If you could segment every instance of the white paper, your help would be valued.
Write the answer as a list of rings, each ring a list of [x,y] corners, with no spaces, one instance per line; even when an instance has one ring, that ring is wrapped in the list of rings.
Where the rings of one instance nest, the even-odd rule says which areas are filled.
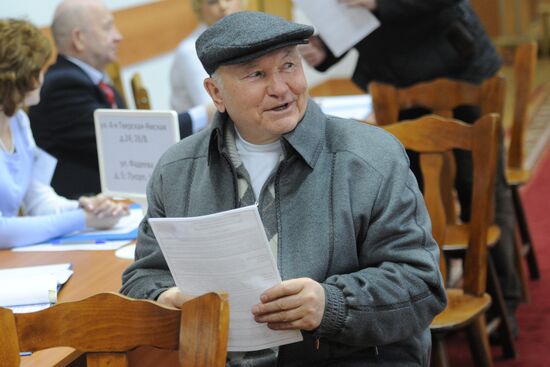
[[[337,96],[325,97],[313,97],[314,101],[319,105],[325,114],[331,115],[343,118],[347,118],[359,120],[367,120],[373,111],[372,106],[372,97],[368,94],[364,94],[360,95]]]
[[[57,301],[57,294],[58,286],[65,283],[72,274],[71,264],[67,263],[60,264],[6,269],[0,270],[0,298],[0,306],[12,308],[16,312],[28,312],[44,308]]]
[[[57,163],[57,159],[42,149],[37,146],[35,150],[35,155],[33,171],[33,178],[38,181],[46,185],[50,185]]]
[[[185,218],[153,218],[149,220],[156,238],[160,246],[177,286],[185,294],[198,295],[212,291],[228,293],[230,306],[230,326],[228,351],[248,351],[269,348],[303,340],[299,330],[285,331],[272,331],[264,324],[256,323],[251,312],[252,306],[258,303],[261,294],[267,289],[281,282],[281,278],[267,240],[264,228],[255,205],[224,212],[201,217]]]
[[[337,58],[353,47],[360,41],[381,25],[378,19],[367,9],[363,7],[350,7],[336,0],[294,0],[307,17],[313,24],[325,43]]]

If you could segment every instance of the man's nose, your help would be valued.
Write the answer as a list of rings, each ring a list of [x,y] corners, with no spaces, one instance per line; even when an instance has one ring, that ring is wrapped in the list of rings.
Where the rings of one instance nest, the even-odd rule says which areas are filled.
[[[123,37],[119,30],[115,26],[113,33],[114,31],[113,40],[118,43],[123,40]]]
[[[268,94],[276,96],[280,96],[288,91],[288,86],[286,80],[282,77],[280,73],[273,73],[269,79],[269,81],[267,89]]]

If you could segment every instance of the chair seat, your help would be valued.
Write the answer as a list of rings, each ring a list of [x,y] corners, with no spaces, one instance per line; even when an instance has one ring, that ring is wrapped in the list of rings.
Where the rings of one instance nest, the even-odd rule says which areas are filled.
[[[491,303],[491,296],[486,293],[478,297],[468,294],[464,294],[462,289],[447,289],[448,303],[447,307],[439,314],[435,317],[430,326],[431,332],[445,332],[450,331],[464,327],[466,325],[488,309]]]
[[[523,169],[510,168],[506,168],[506,179],[509,185],[512,186],[519,186],[525,184],[529,179],[531,175],[531,170]]]
[[[450,225],[446,227],[445,243],[443,246],[444,251],[462,251],[466,249],[468,242],[470,227],[468,223],[462,224]],[[488,228],[487,237],[487,243],[490,247],[496,244],[500,237],[500,228],[496,225],[492,225]]]

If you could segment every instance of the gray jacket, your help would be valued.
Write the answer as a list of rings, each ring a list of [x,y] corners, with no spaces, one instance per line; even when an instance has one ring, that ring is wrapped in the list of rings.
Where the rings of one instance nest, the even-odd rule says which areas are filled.
[[[429,326],[434,316],[446,306],[446,298],[438,265],[438,248],[431,235],[431,226],[424,203],[402,147],[395,138],[377,127],[324,115],[310,100],[305,116],[293,131],[284,135],[282,140],[286,155],[275,174],[276,208],[278,215],[278,266],[283,279],[309,277],[321,283],[326,291],[325,313],[319,328],[312,332],[303,332],[305,341],[280,347],[279,366],[364,366],[367,361],[384,366],[427,366],[431,347]],[[235,208],[238,202],[235,171],[223,145],[223,130],[228,116],[218,114],[213,127],[183,140],[169,149],[160,160],[148,185],[148,214],[140,226],[135,261],[123,274],[122,292],[130,297],[156,299],[160,293],[174,284],[166,263],[147,221],[148,217],[180,217],[204,215]]]

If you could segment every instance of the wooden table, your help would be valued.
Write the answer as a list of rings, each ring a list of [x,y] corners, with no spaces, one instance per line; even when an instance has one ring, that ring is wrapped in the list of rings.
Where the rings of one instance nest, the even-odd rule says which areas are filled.
[[[73,275],[63,287],[58,296],[58,302],[63,302],[79,300],[101,292],[118,291],[121,286],[121,274],[128,265],[132,263],[132,260],[122,259],[115,256],[113,251],[78,251],[56,252],[14,252],[3,249],[0,253],[0,268],[8,268],[24,266],[43,265],[70,262],[73,266]],[[78,358],[80,353],[71,348],[62,347],[50,349],[33,353],[32,355],[21,359],[21,366],[64,366]]]

